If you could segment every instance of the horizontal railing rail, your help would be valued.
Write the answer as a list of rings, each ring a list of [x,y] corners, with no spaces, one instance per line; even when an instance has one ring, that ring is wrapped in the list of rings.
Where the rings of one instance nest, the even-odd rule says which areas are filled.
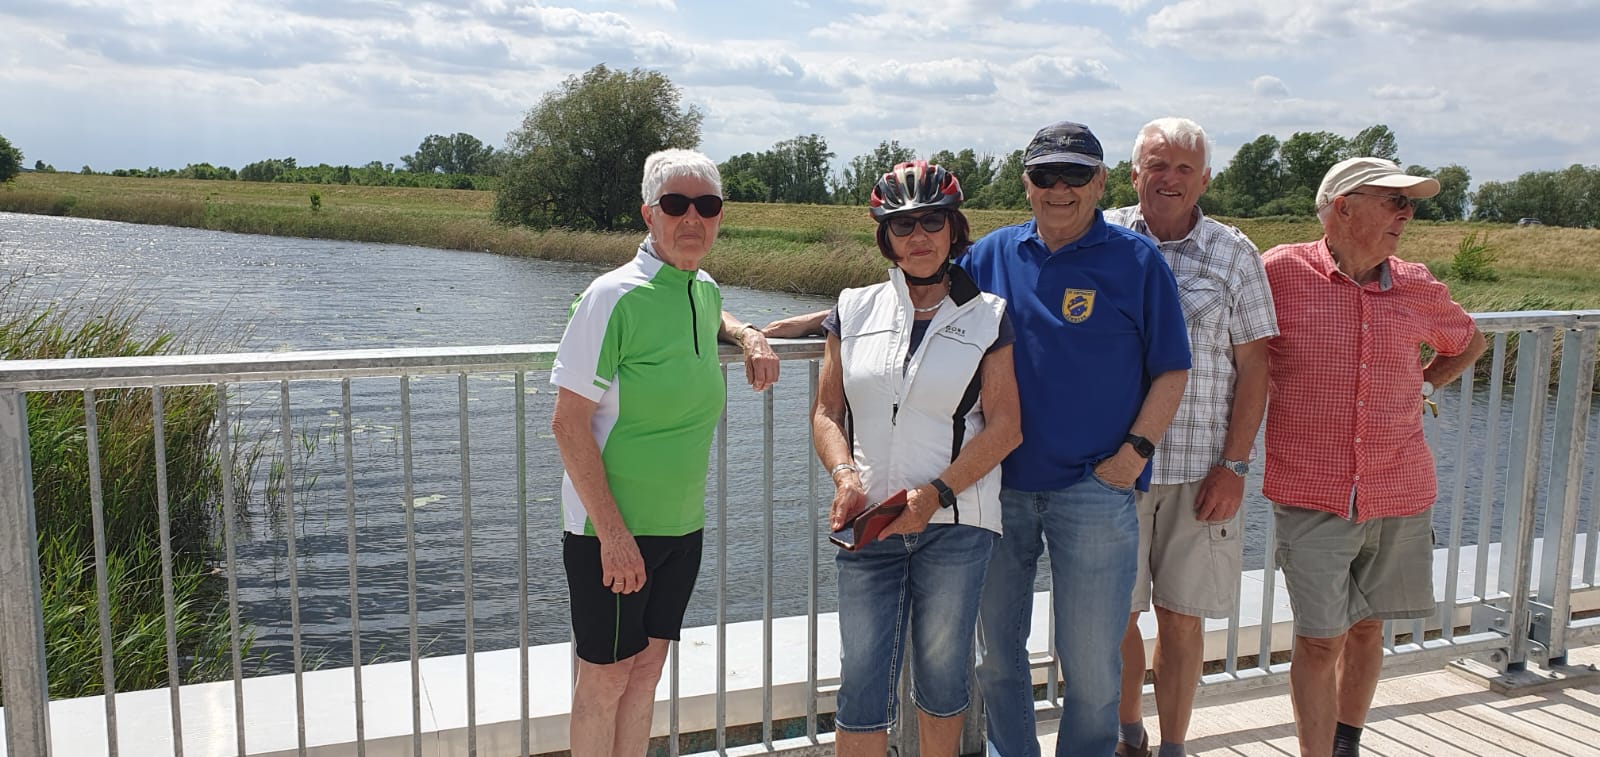
[[[179,387],[213,387],[217,397],[221,519],[216,558],[226,574],[233,723],[216,723],[238,755],[262,753],[244,691],[251,628],[273,638],[287,656],[292,722],[271,748],[304,753],[322,746],[306,722],[329,715],[306,702],[307,678],[317,664],[308,626],[347,627],[353,705],[346,716],[352,754],[364,754],[374,722],[362,676],[376,647],[409,665],[409,730],[401,737],[414,755],[458,753],[426,736],[435,719],[423,702],[425,636],[452,625],[448,653],[460,652],[466,712],[459,753],[479,752],[479,643],[519,649],[517,746],[524,755],[566,748],[560,737],[536,738],[529,725],[531,691],[568,686],[547,670],[530,671],[531,621],[562,612],[530,602],[530,507],[551,482],[529,479],[530,463],[554,449],[543,434],[550,394],[538,388],[553,362],[555,344],[453,347],[0,362],[0,670],[8,757],[50,755],[52,731],[33,483],[27,408],[32,393],[82,394],[91,496],[97,537],[102,537],[96,399],[104,393],[132,389],[149,393],[156,465],[165,476],[162,398]],[[1436,618],[1386,625],[1386,669],[1393,671],[1478,654],[1503,669],[1563,660],[1570,647],[1600,639],[1596,622],[1573,618],[1574,596],[1595,607],[1597,522],[1588,471],[1596,470],[1591,403],[1600,312],[1533,311],[1474,315],[1492,343],[1484,371],[1469,373],[1426,423],[1440,471],[1439,531],[1447,535]],[[820,547],[831,491],[820,491],[806,413],[816,389],[820,340],[776,343],[786,373],[776,388],[758,395],[739,391],[739,352],[724,346],[720,357],[733,376],[713,455],[707,555],[714,604],[701,610],[715,646],[710,741],[686,749],[727,753],[736,727],[750,723],[761,749],[824,748],[837,663],[818,660],[832,570]],[[1255,582],[1229,620],[1207,627],[1221,641],[1202,691],[1219,692],[1282,682],[1288,623],[1281,581],[1268,562],[1242,579]],[[249,439],[233,431],[250,418],[278,461],[280,515],[255,535],[242,534],[248,482],[231,474]],[[181,651],[175,643],[167,486],[163,477],[151,507],[161,513],[170,735],[163,748],[178,756],[197,735],[182,714]],[[115,681],[117,629],[112,627],[105,549],[95,548],[102,679]],[[669,664],[666,727],[669,754],[685,749],[682,645],[674,644]],[[1042,708],[1058,706],[1062,688],[1050,633],[1037,633],[1036,678],[1046,686]],[[240,581],[250,560],[283,573],[287,589],[242,601]],[[755,640],[729,636],[746,621],[759,624],[759,670],[729,670],[729,647]],[[117,755],[127,720],[113,683],[103,693],[104,721],[104,741],[105,752]],[[395,413],[388,447],[356,445],[367,417]],[[804,713],[775,699],[795,678],[787,663],[803,653]],[[367,606],[375,593],[404,604],[403,625],[388,627]],[[404,522],[377,529],[366,508],[398,499]],[[335,444],[308,452],[304,423],[319,415]],[[286,623],[247,618],[253,604],[287,606]],[[804,652],[788,632],[774,629],[785,614],[804,618]],[[455,488],[456,507],[442,516],[423,501]],[[324,604],[346,602],[345,613],[309,619],[306,603]],[[1260,516],[1253,528],[1270,554],[1272,519]],[[341,486],[323,494],[305,481],[323,474]],[[517,593],[514,610],[495,610],[489,599]],[[383,549],[360,548],[382,530]],[[387,488],[361,488],[388,475]]]

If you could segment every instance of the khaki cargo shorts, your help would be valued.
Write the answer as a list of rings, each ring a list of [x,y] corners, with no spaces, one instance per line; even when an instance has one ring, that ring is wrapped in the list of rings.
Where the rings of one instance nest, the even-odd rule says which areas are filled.
[[[1163,609],[1195,617],[1231,618],[1239,595],[1242,557],[1242,509],[1229,521],[1207,522],[1197,520],[1195,507],[1201,481],[1180,484],[1151,485],[1149,491],[1136,493],[1136,502],[1140,531],[1138,570],[1132,597],[1132,612],[1149,611],[1152,602]]]
[[[1435,611],[1432,571],[1434,539],[1430,509],[1413,516],[1373,519],[1360,524],[1332,513],[1275,504],[1276,564],[1283,571],[1292,609],[1296,635],[1314,638],[1335,638],[1365,618],[1410,619],[1430,617]]]

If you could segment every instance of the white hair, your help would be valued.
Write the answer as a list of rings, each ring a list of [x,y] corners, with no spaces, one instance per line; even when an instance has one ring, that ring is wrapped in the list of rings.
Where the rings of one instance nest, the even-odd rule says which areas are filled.
[[[641,187],[642,201],[647,204],[654,203],[659,199],[662,188],[669,180],[682,177],[694,177],[709,183],[717,196],[723,195],[720,174],[715,163],[705,154],[691,150],[673,148],[656,152],[648,156],[645,162]]]
[[[1190,119],[1178,117],[1163,117],[1151,121],[1141,128],[1134,142],[1132,153],[1132,165],[1136,171],[1139,167],[1147,138],[1154,134],[1159,134],[1168,142],[1184,149],[1200,149],[1203,160],[1203,170],[1209,170],[1212,150],[1211,142],[1200,125]]]

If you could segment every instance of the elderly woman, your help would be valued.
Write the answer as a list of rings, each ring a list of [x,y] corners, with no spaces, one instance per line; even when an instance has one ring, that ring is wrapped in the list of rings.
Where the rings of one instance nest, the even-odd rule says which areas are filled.
[[[893,263],[886,283],[844,291],[823,324],[828,336],[813,420],[816,452],[836,483],[830,520],[837,531],[867,506],[904,489],[907,508],[872,541],[837,554],[842,660],[836,724],[839,755],[886,754],[886,730],[895,719],[898,666],[905,655],[911,656],[921,755],[956,755],[966,708],[978,605],[993,542],[1001,534],[999,462],[1022,441],[1012,357],[1013,337],[1002,298],[983,293],[954,261],[970,246],[968,222],[958,209],[964,197],[956,177],[941,166],[916,161],[897,165],[878,180],[870,200],[879,251]]]
[[[632,261],[597,278],[579,297],[557,352],[551,380],[559,389],[552,426],[563,464],[563,558],[567,576],[578,665],[570,729],[573,756],[646,754],[655,692],[670,640],[677,640],[700,565],[708,450],[726,397],[717,350],[718,338],[744,346],[751,386],[759,391],[776,378],[777,361],[758,330],[722,313],[719,286],[698,267],[717,237],[723,205],[718,168],[703,154],[685,150],[667,150],[650,155],[644,166],[641,212],[650,230]]]

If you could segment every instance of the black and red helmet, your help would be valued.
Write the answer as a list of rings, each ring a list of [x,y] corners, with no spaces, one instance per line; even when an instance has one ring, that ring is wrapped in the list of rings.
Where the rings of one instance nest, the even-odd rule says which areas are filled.
[[[890,216],[904,212],[928,209],[957,210],[965,198],[955,175],[943,167],[923,160],[914,160],[898,164],[881,176],[874,186],[869,203],[871,217],[880,223]]]

